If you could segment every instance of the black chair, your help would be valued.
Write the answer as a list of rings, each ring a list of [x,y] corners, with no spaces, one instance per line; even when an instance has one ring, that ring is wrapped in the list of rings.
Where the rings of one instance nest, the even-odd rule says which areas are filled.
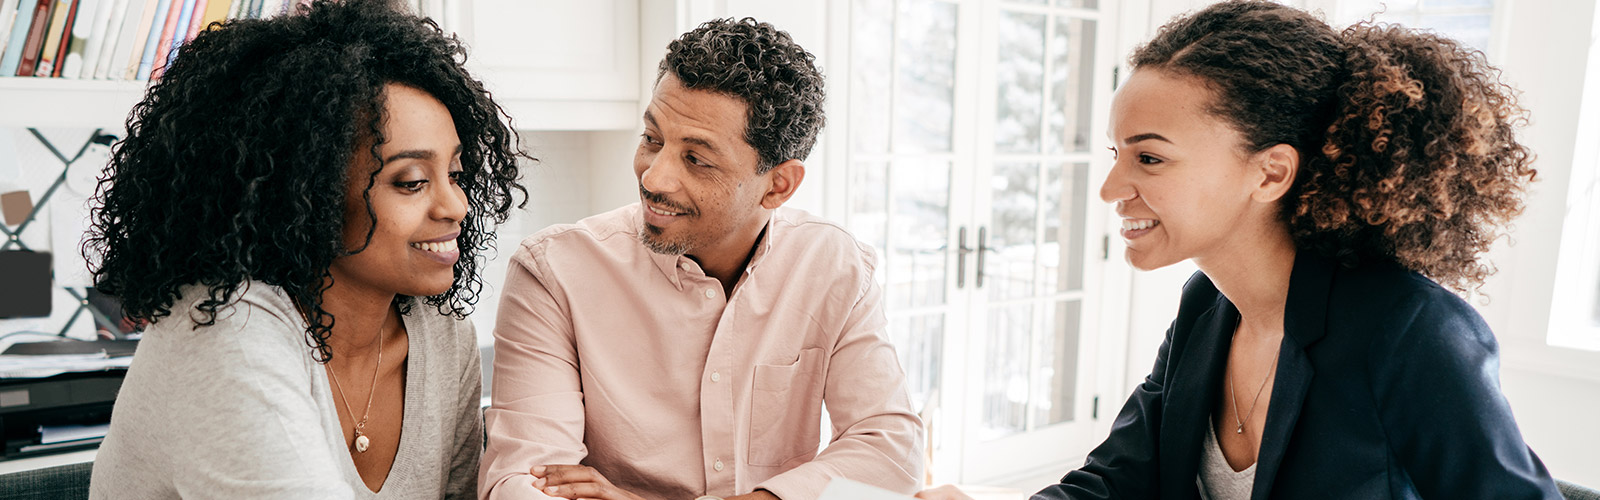
[[[80,463],[12,473],[0,476],[0,500],[82,500],[89,498],[89,486],[93,462]]]

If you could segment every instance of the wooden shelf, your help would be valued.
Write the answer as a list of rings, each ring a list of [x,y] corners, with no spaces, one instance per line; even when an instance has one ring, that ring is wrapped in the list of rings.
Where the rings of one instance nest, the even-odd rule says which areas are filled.
[[[14,77],[0,77],[0,127],[102,127],[108,130],[121,130],[131,109],[143,98],[146,81],[81,80],[54,78]]]

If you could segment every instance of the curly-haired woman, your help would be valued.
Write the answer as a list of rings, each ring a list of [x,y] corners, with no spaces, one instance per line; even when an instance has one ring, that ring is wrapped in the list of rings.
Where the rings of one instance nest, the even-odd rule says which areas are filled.
[[[1035,499],[1138,498],[1345,498],[1560,499],[1545,467],[1524,442],[1498,384],[1496,339],[1472,307],[1449,290],[1475,287],[1491,269],[1479,259],[1503,224],[1520,212],[1523,187],[1534,175],[1530,153],[1512,134],[1522,114],[1481,54],[1435,34],[1361,23],[1340,33],[1305,12],[1266,1],[1230,1],[1171,22],[1130,58],[1134,71],[1114,100],[1109,128],[1115,163],[1100,192],[1121,217],[1128,261],[1146,271],[1190,258],[1201,269],[1184,288],[1182,303],[1148,378],[1134,390],[1104,443],[1090,453],[1084,466],[1035,495]],[[943,489],[923,493],[926,498],[945,498]]]
[[[237,20],[202,33],[184,49],[135,110],[101,187],[86,252],[97,265],[97,286],[119,297],[130,316],[151,320],[119,395],[109,433],[97,456],[90,493],[94,498],[468,498],[474,496],[482,437],[479,360],[472,325],[463,318],[479,297],[481,254],[492,247],[492,224],[505,221],[518,191],[516,137],[485,90],[463,68],[463,48],[428,21],[394,11],[382,0],[316,1],[293,15],[266,20]]]

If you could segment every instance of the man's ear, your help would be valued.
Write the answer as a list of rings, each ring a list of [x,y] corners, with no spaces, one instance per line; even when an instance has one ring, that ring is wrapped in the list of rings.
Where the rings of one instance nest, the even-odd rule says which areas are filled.
[[[776,165],[765,174],[770,177],[769,189],[761,199],[761,206],[769,210],[777,208],[790,199],[801,184],[805,176],[805,166],[800,160],[792,159]]]
[[[1278,144],[1255,154],[1256,160],[1262,175],[1260,184],[1255,188],[1252,198],[1260,203],[1271,203],[1277,201],[1286,195],[1292,185],[1297,174],[1300,159],[1297,150],[1287,144]]]

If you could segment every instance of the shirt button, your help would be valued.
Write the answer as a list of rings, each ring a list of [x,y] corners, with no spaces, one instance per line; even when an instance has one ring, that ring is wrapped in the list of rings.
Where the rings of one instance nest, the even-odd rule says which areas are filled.
[[[684,262],[680,264],[680,268],[685,271],[687,272],[692,271],[693,265],[687,262]]]
[[[720,382],[721,379],[720,372],[714,370],[710,377],[712,382]]]
[[[716,294],[714,290],[709,288],[705,290],[705,295],[707,299],[712,299],[716,297]]]
[[[713,469],[719,472],[725,469],[722,461],[720,459],[716,459],[713,465]]]

